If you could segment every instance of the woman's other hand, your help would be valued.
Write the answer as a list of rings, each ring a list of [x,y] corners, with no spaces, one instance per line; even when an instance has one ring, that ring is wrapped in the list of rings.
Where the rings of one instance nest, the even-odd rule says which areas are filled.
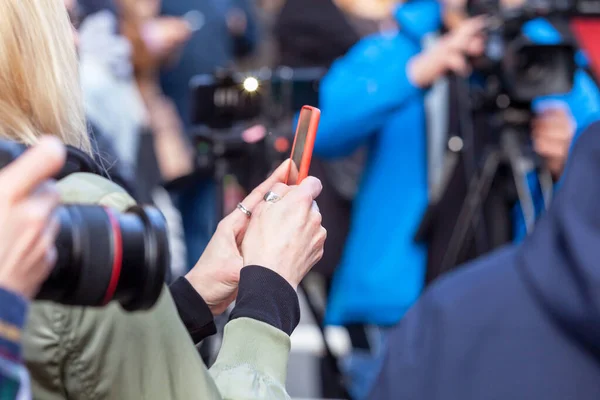
[[[322,257],[324,244],[326,239],[326,230],[321,226],[322,218],[315,201],[322,189],[321,181],[313,177],[307,177],[299,186],[289,187],[282,185],[277,185],[271,190],[282,198],[275,203],[263,202],[255,209],[242,244],[242,250],[244,265],[256,265],[268,268],[279,274],[295,289],[310,270]]]
[[[66,155],[65,148],[56,138],[42,139],[40,143],[0,171],[0,287],[21,295],[28,299],[33,298],[52,269],[57,259],[55,240],[59,226],[58,221],[51,216],[60,202],[60,196],[54,185],[49,180],[58,173],[64,164]]]
[[[245,265],[239,249],[250,220],[247,215],[236,209],[220,222],[214,235],[194,268],[186,275],[187,279],[208,305],[214,316],[222,313],[236,298],[241,268]],[[289,161],[286,161],[265,181],[250,193],[241,203],[249,210],[254,210],[262,201],[266,193],[277,184],[284,181],[289,167]]]

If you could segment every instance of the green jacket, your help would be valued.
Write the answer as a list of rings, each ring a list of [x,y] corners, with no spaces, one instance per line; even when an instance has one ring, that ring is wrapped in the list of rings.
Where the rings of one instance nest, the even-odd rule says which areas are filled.
[[[144,399],[148,400],[233,399],[287,399],[285,381],[290,345],[289,335],[267,324],[247,318],[235,319],[226,325],[221,351],[213,367],[207,370],[179,317],[169,291],[165,288],[156,306],[148,312],[125,313],[116,303],[101,309],[70,307],[44,302],[35,302],[31,309],[24,337],[24,356],[32,378],[32,391],[35,399],[48,400]],[[86,203],[99,204],[123,210],[135,203],[119,186],[98,176],[80,173],[73,174],[58,183],[65,203]]]

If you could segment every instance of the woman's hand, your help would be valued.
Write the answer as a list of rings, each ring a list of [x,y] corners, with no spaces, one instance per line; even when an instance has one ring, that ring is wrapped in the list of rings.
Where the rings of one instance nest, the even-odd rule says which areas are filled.
[[[55,240],[59,226],[57,220],[51,217],[60,200],[59,193],[49,179],[59,172],[64,164],[66,155],[64,146],[56,139],[44,139],[36,146],[0,171],[0,287],[30,299],[34,297],[56,262],[57,255]]]
[[[470,72],[468,57],[481,55],[484,50],[484,39],[482,34],[486,21],[485,17],[475,17],[460,23],[458,27],[442,37],[433,47],[413,57],[409,62],[408,69],[408,73],[411,80],[416,86],[424,88],[429,86],[448,72],[453,72],[462,75],[468,75]]]
[[[566,109],[557,107],[542,112],[533,120],[532,135],[532,139],[536,153],[543,157],[549,170],[552,174],[554,178],[559,178],[564,168],[569,152],[575,129],[574,123],[569,113]]]
[[[295,289],[310,270],[322,257],[324,244],[326,239],[326,230],[321,226],[322,218],[315,201],[322,189],[321,181],[313,177],[307,177],[298,187],[288,187],[284,185],[277,185],[270,190],[282,197],[277,203],[263,202],[255,209],[247,231],[242,244],[242,252],[244,260],[244,265],[258,265],[272,270],[280,275]]]
[[[239,249],[250,220],[242,211],[236,209],[220,222],[215,233],[198,262],[186,276],[188,280],[208,305],[214,316],[222,313],[236,298],[240,272],[245,263]],[[264,195],[277,184],[284,181],[289,167],[289,160],[281,165],[267,180],[260,185],[241,202],[248,210],[254,210],[263,200]]]

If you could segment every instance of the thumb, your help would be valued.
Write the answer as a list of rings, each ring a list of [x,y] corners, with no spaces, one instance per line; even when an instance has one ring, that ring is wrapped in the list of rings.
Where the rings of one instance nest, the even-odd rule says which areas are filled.
[[[315,177],[309,176],[300,183],[296,188],[292,189],[284,199],[284,200],[288,200],[305,203],[306,209],[311,209],[313,202],[320,194],[323,188],[321,181]]]

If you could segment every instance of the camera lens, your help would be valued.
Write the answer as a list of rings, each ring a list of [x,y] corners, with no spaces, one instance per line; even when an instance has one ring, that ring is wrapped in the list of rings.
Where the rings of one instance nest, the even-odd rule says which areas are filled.
[[[49,300],[67,305],[88,306],[102,306],[113,300],[117,301],[128,311],[148,309],[154,305],[160,295],[166,271],[170,260],[166,228],[163,216],[159,211],[151,207],[133,207],[123,214],[100,206],[69,205],[59,208],[60,229],[56,242],[58,258],[55,268],[36,297],[41,300]]]

